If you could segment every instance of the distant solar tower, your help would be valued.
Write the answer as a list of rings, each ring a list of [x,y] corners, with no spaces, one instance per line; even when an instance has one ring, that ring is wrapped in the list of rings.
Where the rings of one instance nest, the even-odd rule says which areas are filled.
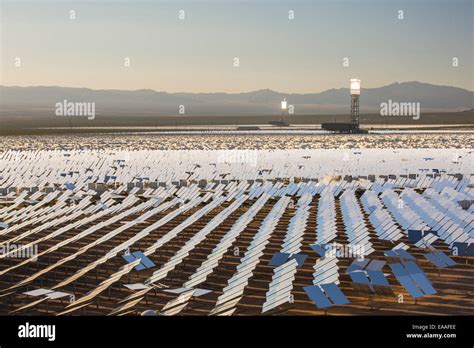
[[[286,123],[285,117],[287,113],[287,102],[285,97],[281,103],[282,115],[281,119],[281,123],[284,124]]]
[[[351,132],[355,133],[359,131],[359,104],[360,90],[361,80],[359,79],[352,79],[350,80],[351,84],[351,115],[350,113],[351,121]]]

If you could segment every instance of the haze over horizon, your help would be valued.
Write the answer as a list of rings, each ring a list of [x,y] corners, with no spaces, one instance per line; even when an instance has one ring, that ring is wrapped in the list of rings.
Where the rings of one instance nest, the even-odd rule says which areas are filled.
[[[233,2],[201,1],[85,1],[20,1],[2,0],[2,43],[0,84],[12,86],[58,86],[97,89],[137,90],[148,89],[173,93],[243,93],[264,89],[288,93],[316,93],[335,88],[348,88],[348,79],[356,77],[362,79],[362,88],[374,88],[389,85],[397,81],[420,81],[431,84],[457,87],[473,91],[473,2],[469,0],[406,0],[382,1],[368,0],[334,1],[322,0]],[[15,67],[15,58],[21,58],[21,67]],[[127,56],[131,61],[129,68],[123,65]],[[452,60],[456,56],[460,65],[453,67]],[[343,67],[344,57],[349,58],[349,66]],[[179,10],[184,10],[185,18],[179,19]],[[290,9],[294,11],[294,19],[288,19]],[[403,19],[397,19],[399,9],[403,11]],[[75,10],[75,19],[70,19],[70,10]],[[237,56],[241,66],[233,66]]]
[[[350,99],[350,88],[329,89],[319,93],[298,94],[294,93],[283,93],[268,89],[239,93],[171,93],[146,89],[132,91],[120,90],[98,90],[83,88],[43,87],[14,87],[0,86],[0,116],[16,117],[26,111],[36,113],[40,111],[53,114],[52,110],[58,101],[93,101],[101,112],[111,114],[124,113],[130,114],[175,115],[181,105],[186,107],[186,115],[270,115],[280,112],[280,102],[285,98],[293,105],[295,114],[330,114],[347,112]],[[441,86],[417,82],[403,82],[375,88],[363,88],[361,92],[361,112],[378,112],[381,104],[390,101],[417,101],[423,112],[454,112],[474,110],[474,92],[456,87]]]
[[[333,90],[349,89],[349,86],[342,86],[334,87],[318,91],[310,91],[301,93],[290,91],[282,91],[269,88],[263,88],[252,90],[229,92],[216,91],[202,92],[176,91],[172,92],[164,90],[155,89],[149,88],[127,89],[103,88],[92,88],[85,86],[71,86],[49,85],[34,85],[28,86],[0,84],[0,87],[13,87],[28,88],[41,87],[50,88],[73,89],[87,89],[93,91],[115,91],[134,92],[147,91],[147,90],[159,93],[178,94],[245,94],[264,91],[275,92],[281,94],[286,94],[290,95],[293,94],[297,95],[316,94],[327,92]],[[474,90],[455,86],[445,85],[439,85],[418,81],[395,81],[395,82],[379,86],[366,86],[362,87],[362,90],[367,89],[377,89],[391,86],[409,84],[431,85],[437,87],[442,87],[459,88],[470,92],[474,92]]]

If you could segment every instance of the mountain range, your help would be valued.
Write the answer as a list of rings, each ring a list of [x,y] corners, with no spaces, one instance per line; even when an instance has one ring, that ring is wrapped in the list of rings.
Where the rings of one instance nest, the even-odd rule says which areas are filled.
[[[146,89],[133,91],[115,90],[96,90],[85,88],[34,86],[30,87],[0,86],[0,116],[5,115],[10,116],[33,112],[43,115],[54,115],[55,104],[64,100],[71,102],[95,102],[97,115],[161,115],[178,115],[180,105],[184,105],[185,115],[195,116],[204,115],[234,116],[243,115],[271,115],[280,113],[280,101],[286,98],[289,104],[294,106],[295,114],[340,114],[349,112],[350,93],[348,88],[331,89],[318,93],[299,94],[295,93],[284,93],[266,89],[243,93],[171,93]],[[454,112],[474,109],[474,92],[456,87],[436,85],[414,81],[410,82],[394,83],[389,85],[375,88],[365,88],[361,90],[360,104],[361,112],[379,113],[381,103],[389,100],[401,102],[420,102],[421,112]]]

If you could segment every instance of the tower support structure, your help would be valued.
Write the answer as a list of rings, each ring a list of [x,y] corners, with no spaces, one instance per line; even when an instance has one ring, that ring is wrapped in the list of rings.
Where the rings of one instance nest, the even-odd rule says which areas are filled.
[[[359,131],[359,126],[360,122],[359,115],[359,99],[360,95],[356,94],[352,94],[351,97],[351,108],[350,117],[351,125],[351,129],[354,133]]]

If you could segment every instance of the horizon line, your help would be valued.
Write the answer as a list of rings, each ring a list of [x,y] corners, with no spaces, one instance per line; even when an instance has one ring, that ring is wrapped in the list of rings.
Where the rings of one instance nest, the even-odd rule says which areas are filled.
[[[50,88],[58,88],[81,89],[87,89],[93,91],[124,91],[128,92],[151,91],[156,93],[177,94],[245,94],[263,91],[269,91],[281,94],[298,95],[313,94],[317,94],[332,90],[349,89],[351,87],[336,87],[323,90],[316,92],[307,92],[303,93],[293,92],[282,92],[267,87],[243,92],[174,92],[162,91],[150,88],[134,89],[100,88],[96,89],[88,87],[77,87],[53,85],[30,85],[26,86],[18,85],[8,85],[0,84],[0,87],[33,88],[43,87]],[[462,87],[450,85],[440,85],[432,83],[413,80],[411,81],[396,81],[389,84],[383,85],[376,87],[363,87],[360,89],[374,89],[386,87],[396,84],[416,83],[440,87],[447,87],[456,88],[474,93],[474,90],[470,90]]]

